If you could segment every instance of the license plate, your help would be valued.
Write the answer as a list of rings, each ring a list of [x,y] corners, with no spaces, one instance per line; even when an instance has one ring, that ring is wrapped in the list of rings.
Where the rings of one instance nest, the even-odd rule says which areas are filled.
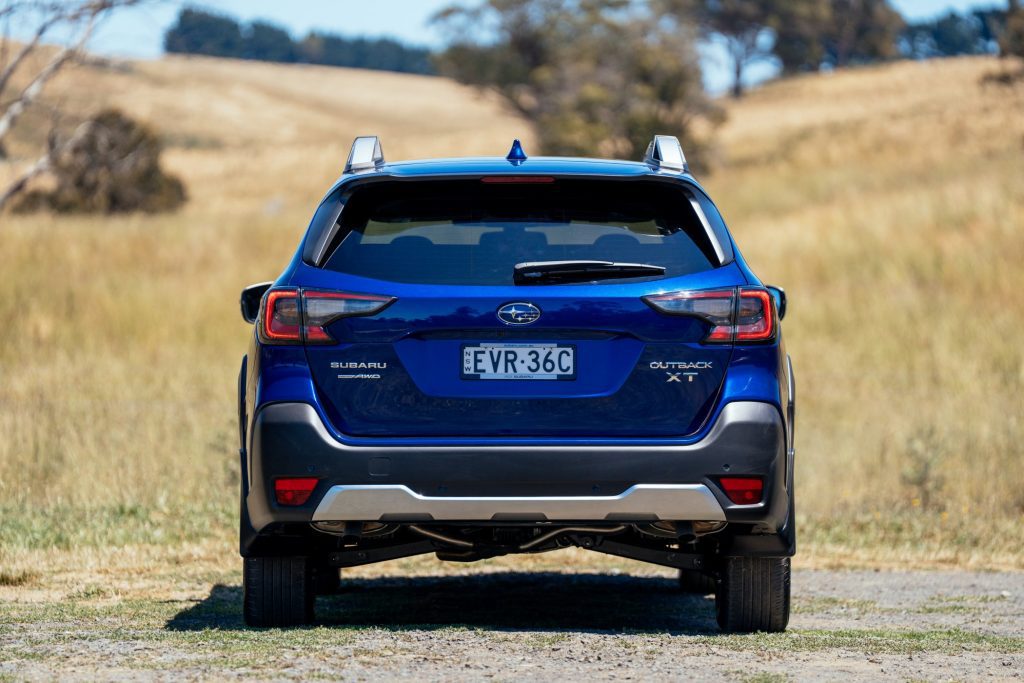
[[[462,350],[462,365],[461,378],[466,379],[503,380],[571,380],[576,378],[575,346],[550,343],[482,343],[478,345],[463,345]]]

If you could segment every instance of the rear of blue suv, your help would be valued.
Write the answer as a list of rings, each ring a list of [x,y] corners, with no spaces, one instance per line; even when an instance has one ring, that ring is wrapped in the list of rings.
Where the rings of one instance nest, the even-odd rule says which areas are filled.
[[[745,264],[713,203],[688,172],[677,140],[658,135],[643,162],[526,157],[517,142],[508,157],[385,163],[377,138],[357,138],[344,173],[322,201],[292,262],[276,282],[251,286],[242,293],[243,315],[256,326],[239,378],[242,486],[240,544],[244,562],[244,616],[251,626],[295,625],[312,621],[315,595],[337,589],[339,569],[426,553],[451,562],[578,547],[679,569],[681,589],[715,594],[719,624],[727,631],[784,630],[789,614],[789,559],[795,551],[793,488],[793,377],[780,330],[786,295],[760,283]]]

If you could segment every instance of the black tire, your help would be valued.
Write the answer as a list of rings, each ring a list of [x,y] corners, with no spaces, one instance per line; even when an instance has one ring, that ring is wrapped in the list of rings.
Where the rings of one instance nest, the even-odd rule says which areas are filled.
[[[312,622],[314,613],[314,586],[311,566],[306,557],[249,557],[243,559],[243,611],[245,623],[253,627],[278,627],[303,625]]]
[[[679,575],[679,585],[681,590],[686,593],[690,593],[700,595],[706,595],[716,592],[716,582],[713,577],[696,570],[681,569]]]
[[[724,559],[716,596],[717,621],[723,631],[737,633],[762,632],[783,632],[787,627],[790,609],[790,558],[742,558],[738,557]]]

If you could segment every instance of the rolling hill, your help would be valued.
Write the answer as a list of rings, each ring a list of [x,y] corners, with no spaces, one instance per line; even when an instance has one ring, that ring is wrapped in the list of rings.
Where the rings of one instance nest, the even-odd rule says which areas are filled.
[[[706,181],[755,271],[791,296],[785,330],[798,381],[798,473],[804,562],[912,562],[1024,567],[1024,458],[1024,298],[1024,115],[1024,87],[986,84],[982,77],[1003,67],[990,58],[933,61],[907,62],[776,82],[726,106],[729,120],[718,133],[719,164]],[[275,277],[296,245],[319,195],[339,173],[354,135],[380,134],[388,158],[503,154],[514,136],[531,149],[530,128],[490,98],[440,78],[199,58],[166,58],[159,61],[81,66],[57,80],[47,97],[80,117],[102,106],[116,106],[154,126],[167,142],[166,166],[185,180],[192,200],[174,215],[113,217],[0,216],[0,246],[4,254],[0,347],[0,555],[28,549],[185,541],[214,533],[230,539],[236,480],[235,374],[249,334],[236,309],[242,285]],[[26,155],[48,120],[40,108],[10,149]]]

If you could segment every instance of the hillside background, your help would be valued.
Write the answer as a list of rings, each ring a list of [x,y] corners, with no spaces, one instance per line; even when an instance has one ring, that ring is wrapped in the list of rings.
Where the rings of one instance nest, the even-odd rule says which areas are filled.
[[[238,316],[238,292],[249,283],[275,278],[290,257],[321,194],[338,175],[354,135],[380,134],[388,159],[504,153],[515,136],[530,150],[534,131],[492,99],[439,77],[200,58],[168,57],[154,61],[75,66],[56,79],[45,98],[83,116],[102,101],[154,126],[168,146],[164,164],[185,181],[191,199],[181,212],[161,216],[71,217],[4,215],[0,220],[0,565],[8,581],[29,581],[38,568],[100,563],[111,545],[144,564],[170,543],[178,560],[234,567],[237,502],[236,374],[252,330]],[[862,68],[775,82],[726,107],[727,121],[718,133],[714,174],[699,178],[715,197],[751,266],[765,281],[786,288],[790,303],[784,330],[798,380],[797,479],[801,541],[797,564],[900,566],[944,564],[1024,569],[1024,297],[1024,85],[985,84],[982,77],[1005,68],[993,57],[973,57]],[[40,107],[10,145],[14,154],[38,145],[49,123]],[[538,558],[510,558],[503,563],[524,567]],[[605,561],[577,553],[579,563]]]

